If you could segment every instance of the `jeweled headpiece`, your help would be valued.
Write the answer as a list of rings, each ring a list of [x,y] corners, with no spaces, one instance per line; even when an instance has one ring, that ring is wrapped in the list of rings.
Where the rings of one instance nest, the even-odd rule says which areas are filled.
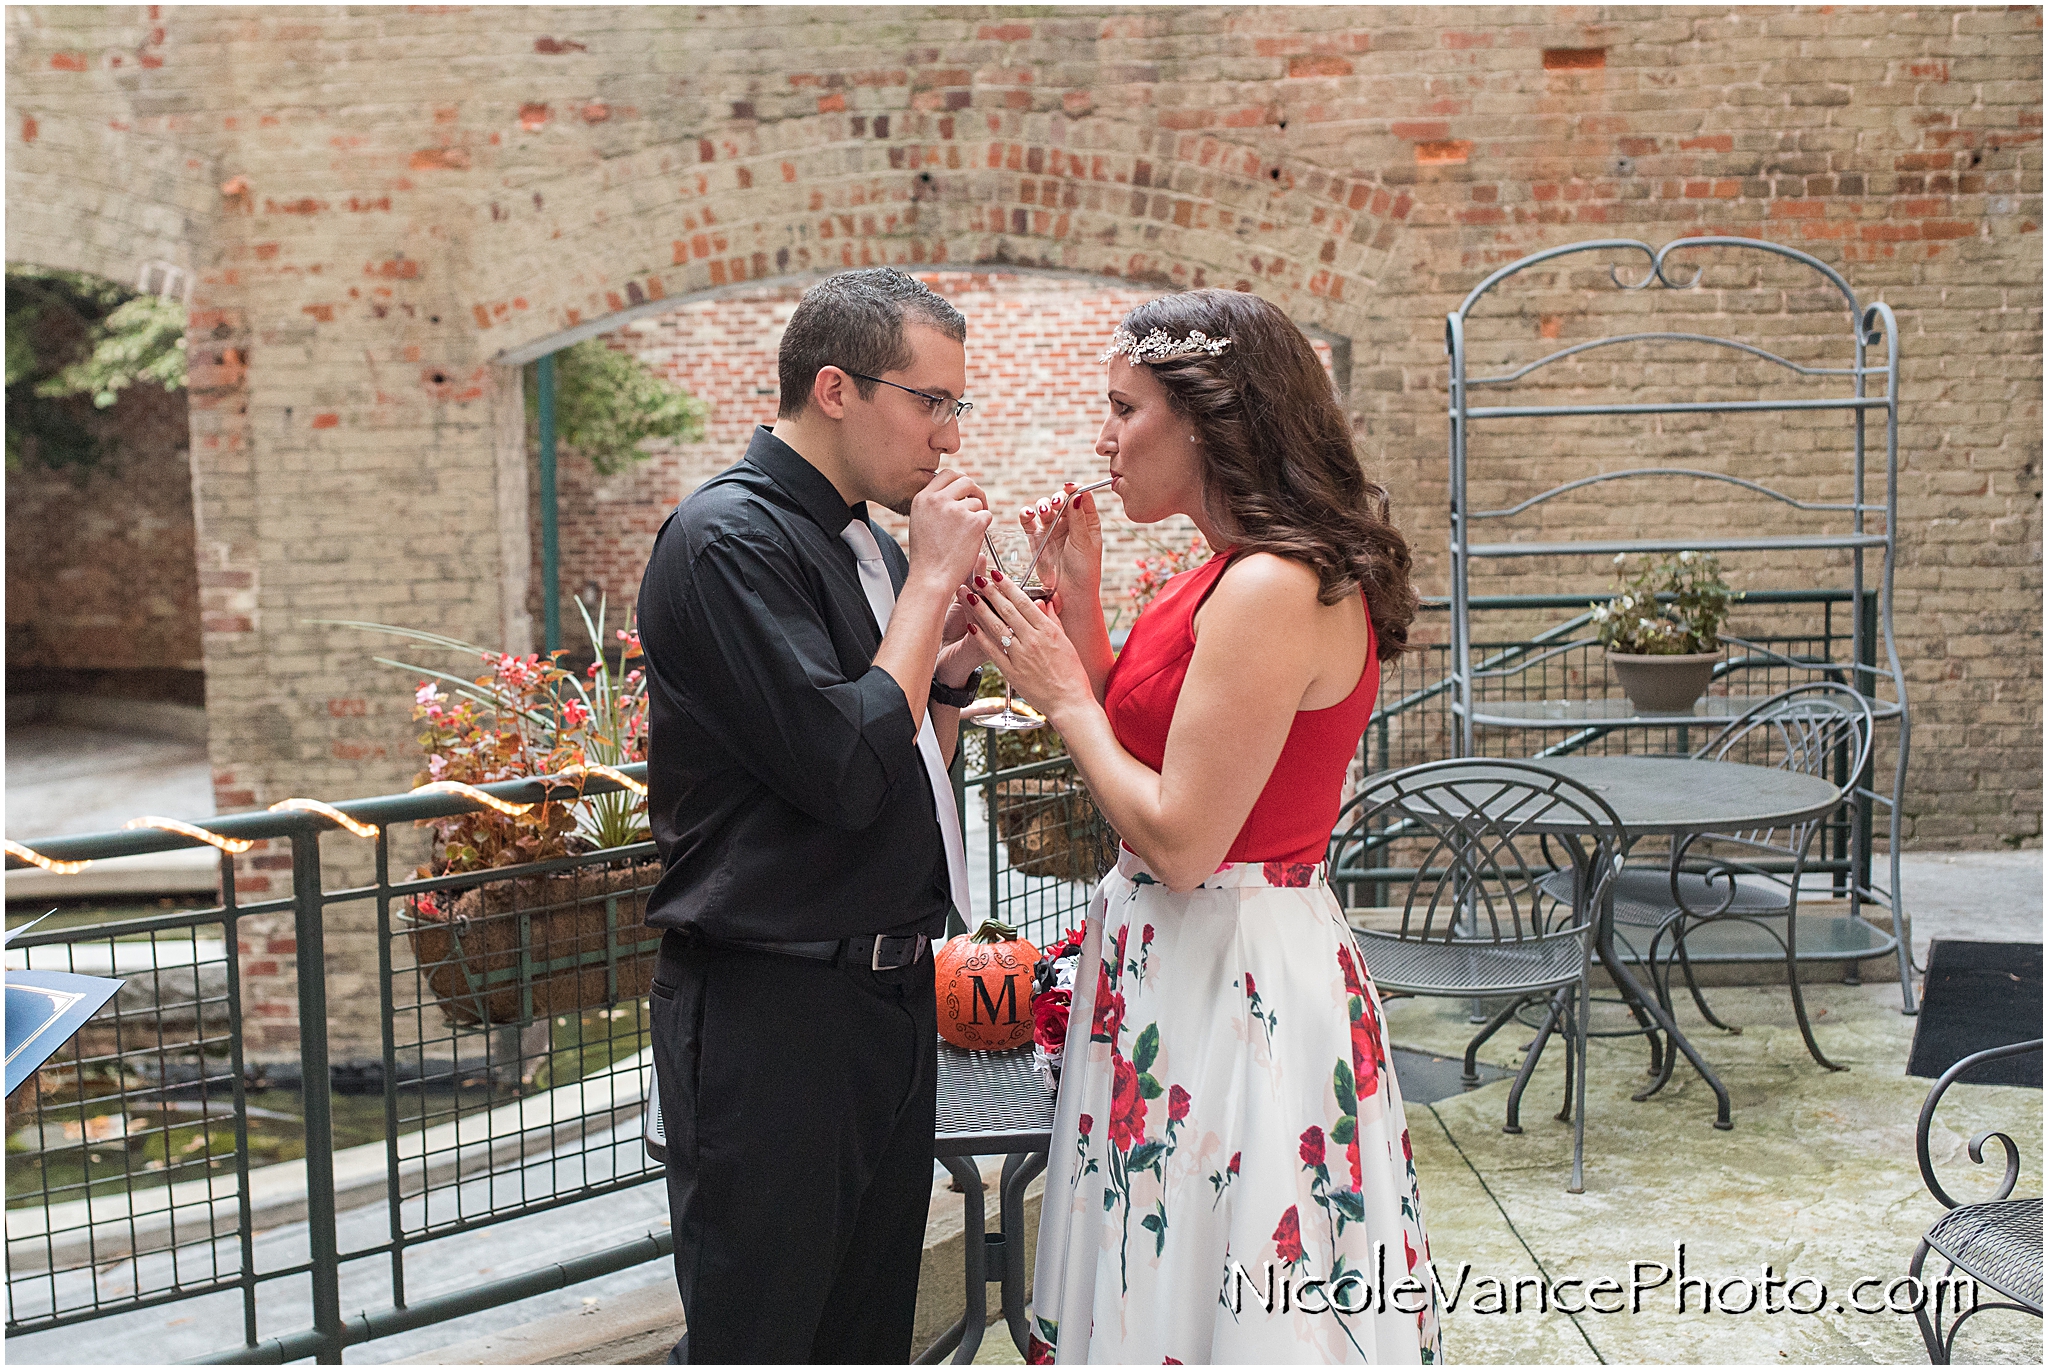
[[[1154,328],[1142,341],[1126,328],[1119,326],[1113,333],[1107,350],[1097,360],[1103,364],[1119,355],[1128,355],[1134,364],[1150,364],[1195,355],[1217,356],[1234,341],[1228,337],[1212,339],[1199,330],[1192,331],[1183,339],[1172,339],[1161,329]]]

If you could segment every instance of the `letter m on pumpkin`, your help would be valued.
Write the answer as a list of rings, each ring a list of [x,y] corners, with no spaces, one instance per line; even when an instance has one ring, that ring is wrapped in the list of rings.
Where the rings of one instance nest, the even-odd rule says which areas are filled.
[[[1019,1010],[1015,973],[1004,977],[1001,993],[991,998],[986,977],[972,976],[973,991],[970,1022],[976,1024],[982,1023],[981,1010],[986,1007],[988,1015],[986,1021],[991,1024],[1016,1024]],[[1007,1008],[1007,1016],[998,1016],[1001,1008]]]

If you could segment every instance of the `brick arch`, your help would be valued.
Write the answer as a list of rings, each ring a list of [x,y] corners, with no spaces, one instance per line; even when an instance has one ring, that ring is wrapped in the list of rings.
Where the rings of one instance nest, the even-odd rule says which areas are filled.
[[[655,532],[679,499],[740,457],[756,424],[772,422],[779,404],[775,357],[782,327],[814,276],[778,278],[647,303],[534,344],[534,348],[558,346],[589,330],[709,404],[710,418],[703,442],[652,444],[646,460],[606,477],[571,455],[557,468],[563,644],[580,651],[582,640],[572,599],[589,587],[617,613],[635,600]],[[1000,508],[1045,494],[1065,479],[1090,480],[1101,473],[1092,449],[1102,420],[1102,368],[1095,360],[1112,327],[1129,309],[1159,294],[1157,286],[1104,275],[1049,269],[980,266],[922,270],[918,275],[960,308],[967,320],[967,392],[977,411],[962,423],[961,466],[982,482]],[[1124,520],[1114,501],[1106,509],[1105,610],[1125,609],[1136,557],[1186,541],[1194,529],[1182,521],[1142,529]],[[536,505],[525,529],[529,535],[527,609],[536,620],[543,611]],[[1349,340],[1310,326],[1316,349],[1340,380],[1347,367]],[[896,515],[878,514],[899,537],[908,530]]]
[[[1346,337],[1359,332],[1373,285],[1387,273],[1411,197],[1365,173],[1340,174],[1260,147],[1256,138],[1215,132],[1162,133],[1149,121],[1107,116],[1082,121],[1068,143],[935,139],[950,119],[910,112],[893,140],[843,148],[855,126],[889,135],[889,116],[825,115],[776,125],[784,137],[772,150],[746,135],[678,140],[550,178],[491,201],[466,288],[481,355],[500,361],[525,360],[619,320],[723,289],[882,263],[910,270],[1009,267],[1051,269],[1174,288],[1208,285],[1257,290],[1300,321]],[[1163,140],[1164,151],[1117,151]]]
[[[221,198],[213,179],[211,159],[172,141],[134,136],[110,126],[109,122],[11,109],[7,134],[7,258],[11,261],[93,274],[133,288],[145,263],[166,262],[188,273],[201,269]],[[78,175],[81,165],[104,169],[90,180]]]

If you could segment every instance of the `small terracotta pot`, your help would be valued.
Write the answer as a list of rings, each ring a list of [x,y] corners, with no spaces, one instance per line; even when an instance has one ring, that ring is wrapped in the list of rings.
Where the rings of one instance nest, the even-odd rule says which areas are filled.
[[[1722,651],[1672,655],[1628,654],[1609,651],[1605,655],[1628,700],[1643,714],[1688,714],[1710,683],[1714,666],[1722,658]]]

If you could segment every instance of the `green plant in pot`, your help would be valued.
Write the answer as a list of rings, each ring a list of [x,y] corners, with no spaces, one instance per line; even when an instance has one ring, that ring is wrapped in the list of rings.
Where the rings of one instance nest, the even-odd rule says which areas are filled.
[[[1633,706],[1643,714],[1687,713],[1707,688],[1723,648],[1718,635],[1739,595],[1730,591],[1714,554],[1687,550],[1644,559],[1632,576],[1625,553],[1613,559],[1618,590],[1612,598],[1592,606],[1592,616],[1613,672]]]

